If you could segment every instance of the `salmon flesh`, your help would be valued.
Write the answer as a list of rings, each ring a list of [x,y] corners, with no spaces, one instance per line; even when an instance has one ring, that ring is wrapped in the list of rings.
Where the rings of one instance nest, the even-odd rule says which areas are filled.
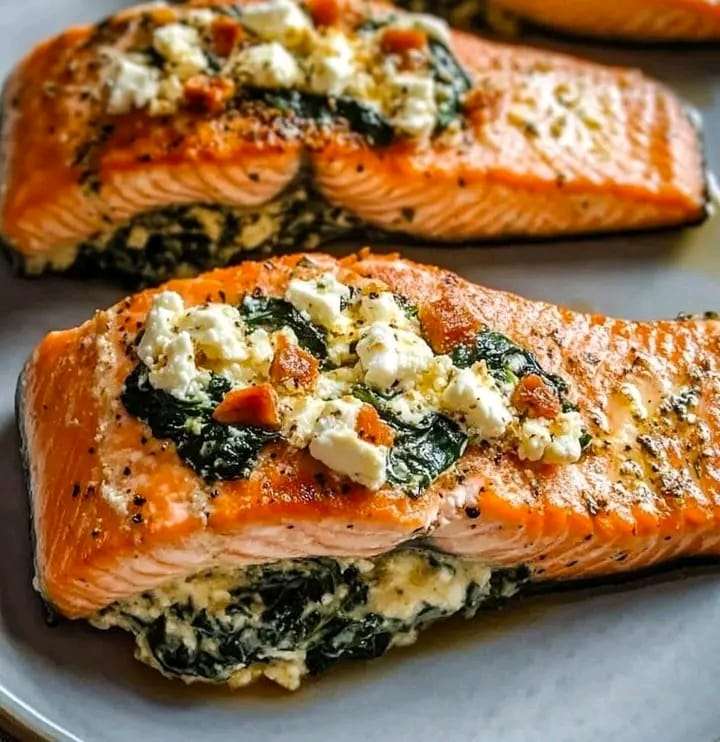
[[[488,26],[499,32],[513,35],[518,32],[518,21],[523,21],[552,30],[584,37],[647,43],[662,42],[717,42],[720,38],[720,5],[714,0],[611,0],[601,6],[591,0],[465,0],[401,0],[398,4],[418,12],[424,10],[443,16],[459,27],[473,27]]]
[[[156,4],[129,9],[95,26],[76,27],[38,46],[16,69],[5,88],[1,144],[0,233],[19,265],[28,273],[69,269],[109,271],[147,283],[234,263],[248,250],[315,246],[331,238],[356,235],[398,235],[438,243],[528,238],[646,229],[696,223],[705,216],[705,182],[702,151],[695,123],[671,91],[634,70],[607,67],[556,54],[494,43],[449,28],[438,18],[366,2],[270,0],[233,4],[217,1],[166,6]]]
[[[341,261],[316,252],[244,263],[133,295],[77,328],[49,334],[33,353],[20,380],[18,415],[28,473],[36,547],[37,586],[48,603],[70,619],[86,618],[101,629],[119,625],[136,635],[139,657],[171,677],[241,685],[263,674],[290,688],[343,658],[368,658],[415,639],[418,629],[446,615],[475,612],[530,585],[618,575],[686,558],[715,557],[720,547],[720,321],[712,317],[636,323],[576,312],[474,285],[445,270],[364,251]]]

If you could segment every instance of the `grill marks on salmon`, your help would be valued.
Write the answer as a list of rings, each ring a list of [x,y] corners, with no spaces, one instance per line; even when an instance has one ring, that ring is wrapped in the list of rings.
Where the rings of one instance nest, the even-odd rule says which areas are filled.
[[[313,132],[284,118],[235,110],[232,101],[223,111],[202,114],[183,110],[169,117],[153,118],[142,109],[116,116],[106,114],[107,92],[102,85],[101,58],[110,25],[76,28],[37,47],[18,67],[5,89],[2,146],[5,161],[0,230],[30,271],[70,266],[81,244],[96,244],[139,215],[168,206],[203,203],[258,213],[299,181],[368,226],[429,240],[449,242],[517,237],[537,237],[650,228],[696,222],[704,218],[705,191],[702,155],[697,130],[678,100],[666,88],[633,71],[603,67],[564,56],[489,42],[457,31],[451,34],[452,51],[472,79],[472,90],[465,96],[460,129],[423,141],[401,138],[388,146],[376,146],[339,125]],[[129,44],[143,10],[124,11],[129,29],[112,37],[112,46],[122,49]],[[220,257],[207,256],[206,263],[230,259],[224,251]],[[306,235],[314,246],[323,234]],[[237,251],[258,245],[240,243]],[[372,15],[374,6],[362,6]]]
[[[190,306],[221,297],[234,305],[255,289],[280,297],[300,260],[310,260],[348,285],[372,277],[419,308],[425,326],[455,316],[471,330],[484,324],[534,353],[543,367],[564,377],[593,441],[578,463],[559,466],[523,461],[488,444],[469,446],[463,456],[416,499],[388,485],[375,492],[334,474],[307,453],[278,441],[265,446],[249,478],[207,484],[180,460],[171,442],[154,439],[148,427],[127,413],[120,400],[123,383],[134,364],[132,344],[142,328],[155,291],[143,292],[96,316],[80,328],[50,334],[34,352],[21,378],[19,420],[26,453],[36,536],[38,580],[44,596],[68,617],[84,617],[113,602],[213,566],[230,567],[305,556],[373,556],[420,537],[439,549],[497,567],[529,566],[533,580],[570,580],[644,568],[682,557],[717,555],[720,547],[720,321],[631,322],[578,313],[470,284],[451,273],[391,256],[364,254],[339,261],[319,254],[298,255],[238,266],[166,285]],[[461,336],[464,328],[453,325],[452,334]]]

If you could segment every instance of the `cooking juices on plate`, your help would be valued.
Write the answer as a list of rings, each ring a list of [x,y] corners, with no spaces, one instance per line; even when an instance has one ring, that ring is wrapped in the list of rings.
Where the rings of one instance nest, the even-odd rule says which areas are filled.
[[[476,286],[444,270],[367,252],[343,260],[312,253],[241,264],[130,297],[73,330],[52,333],[36,348],[19,382],[19,415],[36,536],[37,585],[46,600],[67,617],[88,619],[99,628],[119,626],[135,634],[139,658],[170,676],[241,686],[263,674],[290,688],[342,659],[375,657],[415,639],[418,630],[451,613],[472,614],[531,583],[613,575],[684,557],[719,553],[720,323],[716,320],[632,322],[587,315]]]
[[[697,131],[680,102],[664,87],[631,70],[609,68],[542,51],[496,44],[450,29],[434,16],[410,13],[379,3],[270,0],[235,4],[207,2],[132,8],[95,26],[75,28],[39,46],[18,66],[5,91],[2,143],[5,166],[0,229],[19,263],[29,273],[77,267],[114,271],[148,283],[233,262],[246,250],[293,246],[313,247],[330,238],[357,233],[400,234],[437,243],[629,230],[697,222],[704,216],[704,175]]]
[[[459,27],[488,25],[500,31],[516,33],[518,20],[525,20],[552,30],[588,37],[598,37],[609,41],[615,39],[642,42],[704,42],[720,40],[720,8],[715,0],[613,0],[600,4],[592,0],[463,0],[401,0],[397,4],[419,11],[425,9],[447,18]]]

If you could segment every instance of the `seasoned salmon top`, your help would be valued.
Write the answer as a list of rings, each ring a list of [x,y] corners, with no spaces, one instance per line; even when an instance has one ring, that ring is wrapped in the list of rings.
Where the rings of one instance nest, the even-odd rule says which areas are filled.
[[[441,240],[465,240],[509,234],[545,235],[677,224],[701,218],[704,204],[702,157],[696,131],[677,98],[637,72],[594,65],[560,55],[494,44],[450,29],[434,16],[409,13],[380,4],[334,0],[266,0],[242,3],[194,3],[142,6],[121,13],[96,26],[75,28],[39,46],[18,67],[6,89],[3,140],[5,167],[1,227],[6,238],[24,257],[30,270],[70,265],[89,244],[109,262],[113,251],[110,237],[128,225],[121,242],[129,264],[141,253],[158,249],[149,238],[157,225],[128,230],[138,216],[170,207],[217,204],[234,210],[231,219],[173,212],[176,233],[194,217],[214,247],[188,259],[193,268],[229,262],[237,252],[219,250],[227,243],[248,249],[271,245],[279,214],[261,210],[286,195],[302,180],[314,191],[314,197],[292,201],[302,224],[318,199],[334,207],[333,228],[367,226]],[[315,228],[315,243],[324,232]]]
[[[582,559],[548,560],[548,542],[564,553],[592,540],[593,572],[623,567],[616,555],[633,548],[648,564],[663,558],[664,538],[680,535],[680,554],[717,548],[718,456],[720,322],[710,319],[636,323],[580,314],[471,285],[451,273],[399,259],[365,254],[338,261],[320,254],[297,255],[218,271],[132,296],[77,329],[50,334],[34,353],[23,376],[21,418],[29,464],[41,584],[49,599],[71,615],[81,615],[146,586],[209,566],[323,554],[377,554],[418,536],[429,537],[445,550],[505,565],[529,564],[540,574],[571,576],[583,571]]]

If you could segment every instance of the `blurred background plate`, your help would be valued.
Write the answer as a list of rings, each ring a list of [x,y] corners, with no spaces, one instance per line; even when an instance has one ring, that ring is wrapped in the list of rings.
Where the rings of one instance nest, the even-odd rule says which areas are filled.
[[[720,709],[716,691],[720,653],[720,575],[693,572],[685,579],[667,580],[620,592],[576,593],[522,602],[503,612],[471,622],[453,621],[428,633],[416,648],[394,652],[392,658],[340,669],[293,695],[265,688],[236,693],[173,684],[133,661],[129,637],[96,632],[78,623],[47,629],[32,589],[27,513],[16,450],[13,406],[14,384],[26,356],[47,331],[75,325],[122,295],[110,284],[57,279],[27,281],[11,277],[2,265],[0,281],[0,724],[17,733],[67,740],[263,740],[413,740],[586,741],[604,739],[622,742],[689,740],[703,742],[720,739]],[[415,248],[403,251],[411,258],[448,266],[471,280],[577,308],[634,318],[663,318],[720,307],[719,225],[716,218],[697,230],[550,244],[473,249]],[[635,65],[671,85],[704,115],[709,165],[720,162],[720,49],[631,49],[561,43],[545,38],[538,43],[611,63]],[[123,4],[102,0],[0,0],[0,72],[3,76],[32,43],[70,23],[95,19]]]

